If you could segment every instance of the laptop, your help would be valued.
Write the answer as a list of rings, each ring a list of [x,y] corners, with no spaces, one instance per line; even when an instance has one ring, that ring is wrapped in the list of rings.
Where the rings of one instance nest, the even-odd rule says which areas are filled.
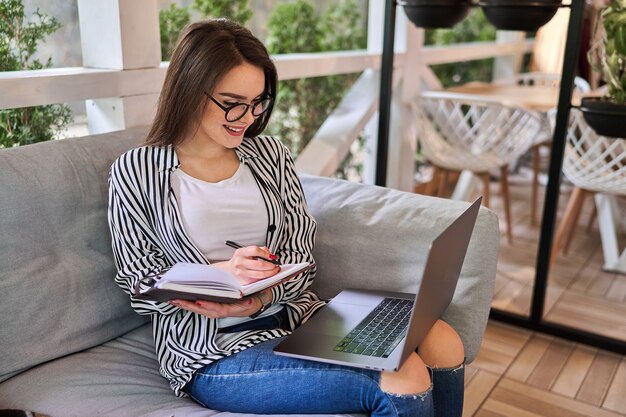
[[[417,294],[355,289],[344,290],[331,300],[326,306],[274,348],[276,354],[298,358],[383,371],[396,371],[421,342],[452,300],[481,203],[481,196],[431,242],[427,259],[422,275]]]

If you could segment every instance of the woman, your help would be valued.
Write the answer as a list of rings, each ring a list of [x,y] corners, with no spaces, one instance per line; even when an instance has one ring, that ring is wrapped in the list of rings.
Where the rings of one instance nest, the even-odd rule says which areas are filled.
[[[457,334],[446,323],[438,322],[419,349],[420,355],[412,354],[399,372],[377,372],[275,356],[271,350],[283,337],[325,305],[310,289],[315,273],[313,269],[250,300],[233,304],[176,300],[165,303],[137,300],[131,293],[144,277],[178,262],[209,263],[230,272],[244,283],[272,276],[279,270],[277,266],[258,257],[292,263],[311,261],[316,224],[308,212],[294,165],[286,147],[272,137],[260,136],[270,117],[277,84],[277,72],[264,46],[247,29],[223,19],[193,23],[181,35],[168,69],[154,122],[144,146],[125,153],[113,164],[110,174],[109,219],[118,273],[115,280],[131,297],[131,306],[140,314],[151,315],[157,354],[162,372],[178,396],[188,395],[207,407],[224,411],[254,413],[326,413],[369,412],[374,415],[461,416],[463,392],[463,347]],[[243,241],[245,247],[235,250],[223,245],[225,240]],[[431,366],[433,384],[426,365]]]

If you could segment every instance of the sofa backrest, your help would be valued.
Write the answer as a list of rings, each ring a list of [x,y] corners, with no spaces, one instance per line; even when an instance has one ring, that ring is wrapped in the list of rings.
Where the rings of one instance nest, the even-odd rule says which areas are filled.
[[[314,288],[323,298],[332,297],[345,288],[382,289],[392,291],[415,293],[423,270],[430,242],[459,215],[467,208],[468,203],[437,198],[380,187],[320,177],[301,176],[309,209],[319,225],[313,254],[318,265]],[[481,206],[452,303],[442,316],[460,335],[464,343],[466,357],[469,363],[474,359],[480,347],[492,300],[500,238],[497,215]]]
[[[110,134],[34,144],[0,151],[0,381],[37,364],[105,342],[145,323],[147,319],[136,314],[130,308],[128,298],[114,282],[115,270],[106,215],[108,170],[114,159],[126,150],[140,143],[145,136],[145,129],[135,129]]]

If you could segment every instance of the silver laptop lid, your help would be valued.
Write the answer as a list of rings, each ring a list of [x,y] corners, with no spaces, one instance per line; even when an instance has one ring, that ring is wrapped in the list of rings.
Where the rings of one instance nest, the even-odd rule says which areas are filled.
[[[440,235],[431,242],[428,255],[410,319],[401,357],[400,364],[404,362],[410,353],[416,349],[430,329],[440,317],[452,300],[481,203],[483,197],[479,197],[469,208],[449,225]]]

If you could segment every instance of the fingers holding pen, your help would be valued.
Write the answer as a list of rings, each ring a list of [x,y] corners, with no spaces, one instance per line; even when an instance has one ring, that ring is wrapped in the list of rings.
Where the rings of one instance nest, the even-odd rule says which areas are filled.
[[[264,279],[272,276],[280,271],[280,267],[277,261],[272,260],[277,257],[271,253],[267,247],[261,247],[253,245],[246,246],[230,241],[224,242],[229,246],[236,248],[231,259],[223,264],[214,264],[214,266],[223,267],[236,277],[242,284],[248,284],[257,280]]]
[[[274,262],[270,259],[268,254],[259,247],[253,246],[250,246],[242,248],[236,250],[231,259],[234,265],[241,265],[250,269],[259,270],[269,270],[278,266],[276,262]]]
[[[270,251],[268,247],[252,245],[245,246],[237,242],[226,240],[225,244],[230,247],[236,249],[233,258],[240,256],[269,263],[280,266],[280,263],[277,256]],[[257,269],[263,270],[267,268],[267,265],[263,265],[262,263],[257,263]]]
[[[278,257],[270,251],[268,247],[264,246],[260,247],[256,246],[251,246],[256,249],[256,254],[252,256],[256,256],[257,260],[260,260],[271,263],[275,265],[280,265],[279,260],[278,262]]]

